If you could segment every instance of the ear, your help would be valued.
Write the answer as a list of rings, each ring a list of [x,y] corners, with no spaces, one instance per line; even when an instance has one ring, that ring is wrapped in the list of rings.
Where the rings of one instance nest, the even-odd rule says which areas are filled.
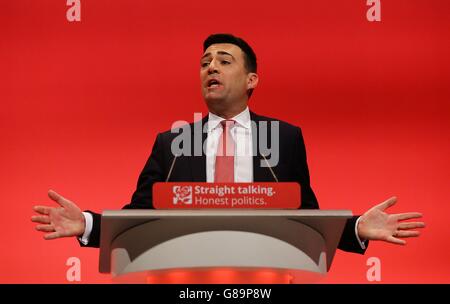
[[[248,73],[247,80],[247,90],[251,89],[255,89],[258,83],[259,79],[258,75],[255,73]]]

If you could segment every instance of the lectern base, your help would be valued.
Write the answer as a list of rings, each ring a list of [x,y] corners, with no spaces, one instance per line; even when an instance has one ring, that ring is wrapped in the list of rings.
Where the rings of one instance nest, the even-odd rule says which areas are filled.
[[[312,210],[123,210],[119,211],[104,211],[102,218],[102,229],[100,259],[100,273],[112,273],[115,283],[203,283],[207,284],[222,283],[260,283],[282,284],[293,283],[316,283],[322,280],[329,269],[346,222],[351,215],[350,211]]]

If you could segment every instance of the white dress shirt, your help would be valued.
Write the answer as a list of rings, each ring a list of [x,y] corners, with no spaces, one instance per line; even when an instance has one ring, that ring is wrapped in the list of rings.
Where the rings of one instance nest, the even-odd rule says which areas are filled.
[[[253,182],[253,150],[250,113],[247,106],[244,111],[230,119],[236,122],[230,130],[231,136],[235,142],[234,161],[234,182]],[[205,152],[206,156],[206,182],[214,182],[215,170],[215,159],[219,142],[223,129],[220,123],[225,119],[209,112],[209,115],[207,129],[208,133],[207,135]]]

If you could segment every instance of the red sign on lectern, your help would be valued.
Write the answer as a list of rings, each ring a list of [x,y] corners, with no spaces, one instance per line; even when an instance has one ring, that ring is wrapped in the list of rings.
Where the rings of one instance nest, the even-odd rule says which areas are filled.
[[[153,184],[153,204],[156,209],[208,209],[212,208],[231,209],[299,209],[301,200],[300,185],[294,182],[280,182],[276,183],[272,182],[244,183],[209,183],[203,182],[199,183],[185,182],[161,182]]]

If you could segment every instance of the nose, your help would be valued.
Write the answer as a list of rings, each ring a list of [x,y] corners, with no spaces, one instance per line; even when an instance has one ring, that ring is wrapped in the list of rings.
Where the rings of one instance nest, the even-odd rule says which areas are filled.
[[[216,64],[217,61],[214,58],[210,63],[208,67],[208,75],[216,73],[219,73],[219,71]]]

